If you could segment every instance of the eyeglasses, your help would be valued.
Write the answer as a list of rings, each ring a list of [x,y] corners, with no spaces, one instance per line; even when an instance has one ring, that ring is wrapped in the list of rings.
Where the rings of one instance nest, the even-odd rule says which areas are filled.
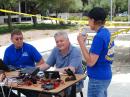
[[[16,41],[21,40],[23,40],[23,37],[18,37],[20,38],[15,38]]]

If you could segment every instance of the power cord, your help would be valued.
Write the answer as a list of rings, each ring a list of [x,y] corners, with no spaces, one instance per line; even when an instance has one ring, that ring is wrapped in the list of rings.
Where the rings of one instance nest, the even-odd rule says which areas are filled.
[[[3,97],[5,97],[5,93],[3,87],[6,83],[7,82],[7,78],[5,78],[3,82],[0,82],[0,86],[2,91]]]
[[[8,83],[9,90],[8,95],[7,97],[11,97],[10,96],[12,90],[12,86],[13,80],[14,79],[10,80],[10,87]],[[9,80],[9,79],[8,78],[8,80]]]
[[[12,90],[12,85],[9,90],[8,97],[10,97],[10,94]]]
[[[3,97],[5,97],[5,93],[2,85],[0,85],[2,91]]]

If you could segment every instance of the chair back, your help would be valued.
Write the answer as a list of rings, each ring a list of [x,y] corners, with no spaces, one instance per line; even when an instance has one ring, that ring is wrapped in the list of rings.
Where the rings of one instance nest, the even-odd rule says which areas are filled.
[[[87,64],[83,59],[82,61],[82,68],[85,74],[86,74],[87,70],[86,72],[87,67],[86,63]]]

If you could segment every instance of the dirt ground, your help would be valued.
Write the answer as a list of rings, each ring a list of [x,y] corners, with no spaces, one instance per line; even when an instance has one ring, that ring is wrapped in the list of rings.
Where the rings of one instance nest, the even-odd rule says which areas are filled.
[[[113,70],[113,73],[129,73],[130,71],[129,72],[130,68],[130,47],[115,46],[115,58],[114,62],[112,66]],[[53,37],[54,33],[58,31],[59,30],[31,30],[29,31],[23,32],[24,37],[24,41],[30,41],[40,39],[49,37]],[[5,35],[0,35],[0,46],[2,46],[7,45],[11,43],[10,38],[10,34],[3,34]],[[126,41],[130,41],[130,33],[126,34],[128,35],[123,35],[123,34],[117,37],[116,40]],[[69,32],[71,31],[67,30],[65,31],[69,31]]]
[[[53,37],[54,33],[60,30],[28,30],[30,31],[23,32],[24,37],[24,41],[31,41],[35,40],[49,37]],[[10,34],[2,34],[4,35],[0,35],[0,46],[3,46],[8,44],[11,43],[10,38]],[[68,31],[71,32],[69,30],[62,30],[64,31]]]
[[[117,37],[115,41],[117,40],[124,41],[125,42],[127,46],[126,47],[120,46],[115,46],[115,57],[113,58],[115,58],[112,66],[113,68],[113,72],[116,73],[130,73],[130,33],[129,33],[125,35],[123,34],[121,34],[121,35]],[[120,45],[120,42],[119,43]]]
[[[24,32],[23,33],[24,37],[24,41],[30,41],[34,40],[48,37],[53,36],[53,32],[54,33],[57,31],[55,30],[32,30]],[[4,35],[0,35],[0,46],[3,46],[8,44],[11,43],[10,38],[10,34],[2,34]]]

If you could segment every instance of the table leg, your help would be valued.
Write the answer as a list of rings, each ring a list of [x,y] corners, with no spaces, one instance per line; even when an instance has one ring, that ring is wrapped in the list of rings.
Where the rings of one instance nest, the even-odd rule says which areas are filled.
[[[70,97],[76,97],[76,85],[75,83],[72,87]]]
[[[17,90],[18,97],[21,97],[21,93]]]

